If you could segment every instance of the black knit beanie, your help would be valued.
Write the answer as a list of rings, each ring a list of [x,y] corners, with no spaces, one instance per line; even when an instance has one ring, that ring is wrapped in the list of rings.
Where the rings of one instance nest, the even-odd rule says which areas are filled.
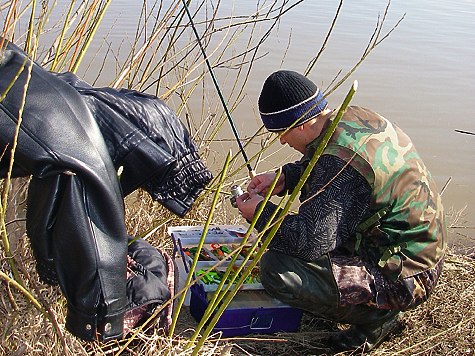
[[[293,125],[298,126],[310,120],[324,110],[327,106],[327,102],[318,88],[313,82],[304,76],[294,71],[281,70],[271,74],[264,83],[259,99],[258,104],[261,118],[268,131],[279,131],[284,130]]]

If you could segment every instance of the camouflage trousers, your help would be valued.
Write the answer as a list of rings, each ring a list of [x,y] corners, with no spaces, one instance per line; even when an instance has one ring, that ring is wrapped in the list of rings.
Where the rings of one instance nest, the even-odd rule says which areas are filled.
[[[346,256],[330,254],[330,258],[333,274],[339,289],[340,301],[340,306],[362,304],[384,309],[395,309],[403,311],[414,308],[428,299],[436,285],[444,263],[443,257],[434,268],[428,270],[407,278],[394,280],[389,280],[375,267],[364,261],[358,256]]]
[[[326,254],[313,261],[309,262],[271,250],[263,255],[260,262],[261,281],[268,293],[287,304],[310,312],[323,318],[342,323],[353,324],[379,324],[391,319],[398,312],[413,308],[428,299],[436,284],[442,268],[443,260],[433,269],[402,280],[390,281],[386,278],[374,267],[362,260],[357,256],[347,256],[332,254]]]

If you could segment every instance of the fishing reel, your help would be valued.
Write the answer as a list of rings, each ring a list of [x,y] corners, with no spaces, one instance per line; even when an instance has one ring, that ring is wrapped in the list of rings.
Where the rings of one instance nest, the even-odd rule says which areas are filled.
[[[230,200],[231,204],[234,208],[238,208],[236,201],[236,198],[241,195],[243,194],[243,192],[242,188],[238,185],[233,185],[230,190],[231,196]]]

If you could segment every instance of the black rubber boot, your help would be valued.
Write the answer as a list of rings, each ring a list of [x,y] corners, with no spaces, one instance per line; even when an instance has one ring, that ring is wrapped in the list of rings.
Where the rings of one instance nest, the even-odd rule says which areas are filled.
[[[394,316],[382,324],[378,325],[358,324],[352,325],[349,329],[334,333],[328,340],[329,346],[339,352],[353,350],[361,350],[364,352],[370,351],[376,348],[391,334],[401,330],[402,313],[398,312],[394,312]]]
[[[389,333],[396,329],[398,322],[392,322],[400,312],[389,310],[380,309],[363,305],[354,305],[340,306],[340,293],[332,271],[331,261],[328,255],[324,255],[310,262],[286,255],[279,252],[270,250],[263,255],[260,261],[260,273],[261,281],[267,292],[288,305],[305,310],[321,318],[344,324],[354,325],[348,330],[336,333],[329,340],[329,346],[339,350],[353,350],[363,346],[367,351],[379,345]]]

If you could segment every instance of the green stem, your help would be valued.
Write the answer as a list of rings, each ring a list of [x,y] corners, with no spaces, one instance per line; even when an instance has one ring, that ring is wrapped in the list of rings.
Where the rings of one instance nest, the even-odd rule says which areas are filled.
[[[43,308],[35,298],[19,283],[13,279],[8,276],[8,275],[1,271],[0,272],[0,278],[2,278],[6,282],[12,285],[20,291],[26,298],[29,301],[42,313],[49,319],[51,320],[49,315]]]
[[[33,63],[26,58],[21,70],[22,71],[24,70],[24,66],[28,61],[26,81],[24,87],[22,100],[18,115],[18,122],[16,128],[11,150],[11,155],[8,172],[4,182],[4,189],[2,195],[2,208],[0,212],[0,218],[2,226],[2,240],[7,258],[16,281],[22,285],[22,281],[11,254],[9,242],[6,230],[5,219],[5,215],[7,207],[7,200],[13,167],[14,161],[14,154],[16,149],[20,127],[22,120],[22,115],[26,100],[26,95],[31,75]],[[13,82],[10,87],[6,90],[9,90],[13,84]]]
[[[345,112],[354,94],[357,89],[357,81],[355,80],[353,84],[339,109],[336,116],[318,147],[315,153],[301,177],[290,197],[285,207],[284,206],[284,211],[280,214],[279,219],[283,219],[287,213],[296,197],[299,193],[305,183],[318,160],[321,155],[326,147],[328,142],[333,134],[341,118]],[[277,230],[276,226],[274,226],[270,233]]]
[[[27,37],[25,43],[25,51],[26,53],[30,53],[31,51],[31,41],[33,36],[34,16],[36,8],[36,0],[33,0],[32,3],[32,8],[30,17],[29,26],[27,33]]]
[[[80,52],[77,57],[75,62],[71,69],[71,72],[76,73],[77,70],[84,56],[87,51],[92,40],[102,20],[107,9],[112,1],[113,0],[108,0],[100,12],[98,16],[95,20],[92,28],[90,32],[87,37],[86,41],[82,47]]]
[[[205,274],[199,276],[192,281],[182,289],[177,292],[172,298],[168,300],[158,308],[154,312],[143,324],[136,328],[136,330],[131,337],[128,338],[126,342],[122,345],[121,349],[116,353],[116,356],[120,355],[124,351],[125,351],[130,343],[136,338],[139,333],[149,325],[150,321],[153,321],[161,311],[176,299],[183,294],[186,293],[189,288],[203,278]],[[225,260],[221,260],[212,267],[213,268],[217,267],[225,262]],[[237,250],[230,253],[229,256],[237,252]]]
[[[265,206],[265,205],[270,198],[273,190],[281,174],[280,169],[278,173],[275,177],[263,202],[259,206],[258,210],[239,246],[234,253],[235,253],[226,270],[213,296],[208,305],[194,334],[190,339],[190,342],[194,342],[197,338],[202,329],[218,305],[219,305],[226,294],[232,286],[238,275],[244,267],[253,252],[256,248],[260,239],[256,239],[252,247],[250,252],[240,264],[236,271],[234,271],[234,266],[241,250],[247,243],[251,232],[256,224],[257,220]],[[233,275],[228,281],[228,277],[233,271]],[[222,291],[225,283],[227,283],[227,287]],[[227,305],[219,308],[224,311],[224,309]],[[252,267],[248,272],[250,273],[252,271]],[[249,275],[245,275],[246,279]],[[187,345],[190,347],[191,343]]]
[[[52,63],[51,68],[52,72],[53,71],[57,68],[56,67],[61,49],[62,47],[62,43],[67,29],[69,22],[73,9],[74,3],[75,5],[75,0],[72,0],[65,20],[62,29],[58,42],[57,47],[55,52],[55,56]]]
[[[256,266],[262,255],[264,253],[288,212],[295,199],[308,178],[316,163],[323,152],[329,140],[333,134],[341,118],[345,112],[357,88],[357,81],[355,81],[340,107],[338,112],[311,160],[287,202],[284,208],[279,215],[277,222],[273,223],[271,230],[266,239],[259,250],[257,255],[251,263],[246,271],[250,271]],[[223,312],[239,289],[247,277],[245,273],[239,280],[233,288],[233,289],[225,298],[220,308],[213,317],[194,350],[192,355],[197,355],[200,349],[218,321]],[[256,215],[253,220],[257,219]]]
[[[227,171],[232,153],[229,151],[221,174],[220,181],[215,194],[208,216],[208,218],[203,228],[203,232],[197,247],[197,251],[195,255],[187,278],[185,283],[185,287],[190,284],[193,276],[204,241],[213,216],[214,211],[219,198],[221,187],[225,180],[226,171]],[[177,320],[186,295],[186,293],[183,293],[178,301],[169,334],[171,336],[173,335]]]
[[[343,0],[341,0],[336,13],[335,15],[332,23],[326,37],[321,47],[319,52],[316,57],[313,58],[311,62],[308,66],[304,73],[304,76],[308,76],[317,62],[326,47],[326,45],[334,28],[340,12],[343,2]]]
[[[220,307],[209,324],[195,348],[192,355],[197,355],[197,354],[219,320],[219,319],[234,297],[240,289],[244,282],[260,260],[275,234],[275,231],[267,236],[265,241],[258,251],[256,255],[251,263],[242,274],[237,283],[233,285],[233,289],[228,293],[229,288],[225,291],[226,295]],[[286,196],[281,201],[279,205],[261,233],[259,235],[252,247],[251,250],[254,251],[260,242],[262,237],[282,205],[284,203]],[[242,266],[249,260],[246,259],[236,273],[241,272]],[[282,218],[276,226],[276,230],[281,225]],[[257,220],[262,210],[256,215],[255,220]],[[222,299],[224,296],[224,292],[221,297]]]
[[[128,246],[129,246],[138,239],[140,238],[144,238],[144,239],[155,232],[158,229],[165,224],[172,220],[172,217],[167,217],[169,218],[164,219],[157,224],[153,226],[149,229],[142,233],[138,235],[128,242]]]

